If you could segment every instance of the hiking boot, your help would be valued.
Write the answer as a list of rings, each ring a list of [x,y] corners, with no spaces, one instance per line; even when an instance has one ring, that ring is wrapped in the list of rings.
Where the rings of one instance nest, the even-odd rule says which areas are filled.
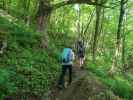
[[[61,85],[57,85],[57,89],[58,88],[61,90],[65,88],[65,86]]]
[[[83,66],[79,69],[84,70],[85,68]]]

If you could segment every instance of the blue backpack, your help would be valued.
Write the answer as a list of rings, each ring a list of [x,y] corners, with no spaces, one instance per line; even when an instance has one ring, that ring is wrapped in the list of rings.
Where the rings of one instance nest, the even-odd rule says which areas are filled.
[[[72,49],[68,48],[64,48],[63,52],[62,53],[62,62],[65,63],[69,63],[72,59]]]

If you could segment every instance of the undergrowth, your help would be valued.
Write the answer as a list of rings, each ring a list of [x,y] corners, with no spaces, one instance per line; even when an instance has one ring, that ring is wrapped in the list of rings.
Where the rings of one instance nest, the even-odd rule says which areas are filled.
[[[107,64],[105,64],[101,66],[96,65],[92,63],[89,61],[88,61],[86,65],[87,67],[87,69],[96,74],[96,75],[103,83],[104,84],[117,95],[121,97],[122,98],[124,98],[124,100],[132,100],[133,98],[133,94],[132,96],[133,92],[133,82],[131,77],[128,78],[128,79],[125,77],[124,76],[121,72],[117,73],[116,74],[114,77],[110,77],[108,74],[109,68],[110,68],[109,64],[108,66],[105,65]],[[108,63],[107,61],[106,63]]]
[[[53,51],[55,48],[54,44],[47,49],[40,48],[41,34],[27,27],[22,23],[14,22],[10,22],[4,18],[0,17],[0,30],[5,30],[6,34],[8,47],[7,48],[3,55],[0,55],[0,100],[2,100],[3,97],[13,95],[30,95],[41,96],[47,91],[48,91],[51,85],[55,80],[58,77],[59,69],[58,61],[56,60],[58,55],[58,50],[54,51]],[[51,55],[56,55],[54,56]]]

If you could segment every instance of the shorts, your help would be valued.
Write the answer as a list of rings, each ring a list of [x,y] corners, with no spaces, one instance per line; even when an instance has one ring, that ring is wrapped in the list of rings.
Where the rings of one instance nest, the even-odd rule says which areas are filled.
[[[78,53],[78,58],[84,58],[84,54],[82,53]]]

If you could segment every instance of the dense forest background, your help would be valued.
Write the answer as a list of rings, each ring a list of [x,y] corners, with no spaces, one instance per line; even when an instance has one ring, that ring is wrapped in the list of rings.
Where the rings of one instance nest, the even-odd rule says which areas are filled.
[[[59,62],[59,56],[61,51],[66,45],[71,44],[73,45],[73,49],[75,50],[74,45],[76,41],[80,38],[84,40],[86,47],[86,53],[85,66],[86,70],[91,72],[99,78],[101,82],[109,88],[112,92],[125,100],[133,100],[133,33],[133,28],[132,30],[133,22],[133,5],[133,0],[20,0],[0,0],[0,40],[2,44],[5,48],[0,55],[0,100],[3,100],[4,96],[9,96],[17,98],[16,100],[30,100],[29,97],[39,98],[43,97],[46,92],[50,90],[51,86],[56,82],[59,76],[61,69]]]

